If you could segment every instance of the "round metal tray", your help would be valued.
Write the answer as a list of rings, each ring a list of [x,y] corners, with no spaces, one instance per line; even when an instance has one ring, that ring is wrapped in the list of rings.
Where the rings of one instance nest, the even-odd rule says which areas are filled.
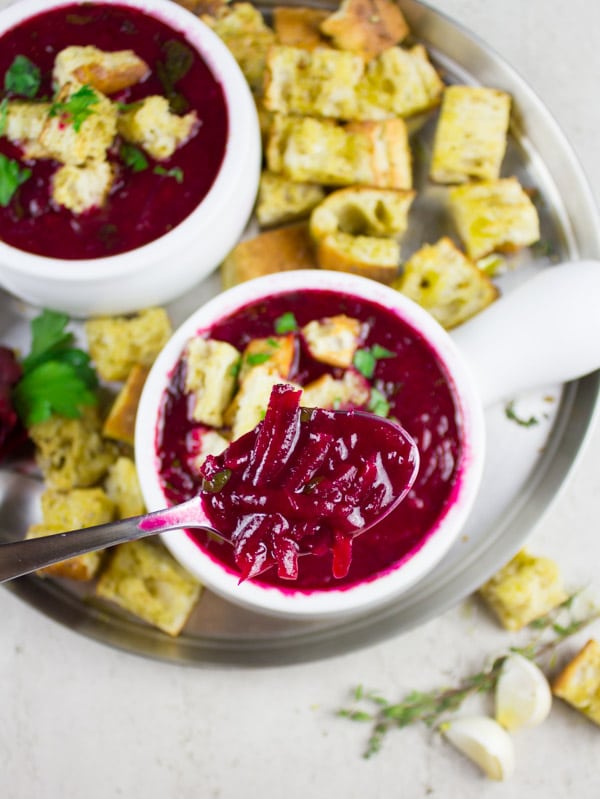
[[[31,576],[8,584],[7,588],[47,616],[90,638],[135,653],[177,663],[202,664],[268,665],[313,660],[359,648],[416,626],[464,598],[513,555],[549,506],[572,467],[594,416],[600,385],[599,372],[566,386],[554,386],[517,400],[517,409],[524,415],[534,414],[540,423],[527,429],[508,419],[502,406],[486,410],[488,452],[480,494],[462,537],[435,571],[398,601],[359,618],[325,623],[288,622],[240,610],[206,591],[182,635],[174,640],[95,598],[91,590],[70,583]],[[592,195],[572,151],[548,111],[520,77],[496,54],[456,23],[415,0],[399,0],[416,39],[423,42],[449,82],[480,83],[508,91],[513,99],[513,121],[503,175],[517,174],[525,185],[535,188],[545,247],[517,257],[517,268],[501,279],[501,291],[508,292],[538,268],[551,268],[552,261],[581,257],[600,257],[599,225]],[[404,254],[445,231],[439,203],[444,191],[427,183],[425,160],[417,156],[431,147],[432,120],[417,132],[416,184],[420,191],[411,214],[411,228],[403,243]],[[0,536],[5,540],[24,528],[35,513],[36,487],[24,490],[22,481],[3,471],[0,481]],[[0,341],[22,345],[33,310],[0,292]],[[219,289],[219,277],[214,275],[168,309],[177,324]],[[260,3],[265,12],[280,2]],[[329,3],[311,4],[329,8]],[[505,468],[509,454],[511,469]]]

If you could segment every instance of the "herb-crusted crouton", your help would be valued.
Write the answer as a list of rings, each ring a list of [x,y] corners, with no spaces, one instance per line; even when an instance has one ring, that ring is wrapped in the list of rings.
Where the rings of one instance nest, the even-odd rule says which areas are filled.
[[[159,161],[165,160],[171,157],[175,151],[192,137],[197,129],[198,121],[196,112],[192,111],[184,116],[179,116],[170,111],[168,101],[164,96],[154,95],[145,98],[141,101],[119,115],[117,123],[118,131],[127,141],[140,145],[150,156]]]
[[[186,363],[185,392],[195,395],[191,415],[194,420],[215,427],[221,427],[223,423],[223,414],[230,402],[235,388],[240,361],[240,352],[234,347],[226,342],[198,337],[194,337],[188,342],[186,350]]]
[[[77,215],[94,208],[99,208],[103,206],[113,184],[114,174],[113,168],[108,161],[89,161],[81,165],[64,165],[55,172],[52,179],[52,197],[57,204],[70,210]]]
[[[425,245],[412,255],[404,265],[402,275],[393,283],[394,287],[429,311],[440,324],[447,329],[455,327],[478,313],[494,301],[498,295],[498,290],[487,274],[461,252],[448,237],[444,237],[434,244]]]
[[[97,574],[103,560],[104,552],[98,551],[93,551],[47,566],[37,572],[41,576],[51,576],[83,582],[92,580]],[[42,523],[32,525],[27,529],[26,539],[38,538],[61,533],[65,531],[58,527]]]
[[[96,590],[98,596],[116,603],[120,607],[172,636],[177,636],[185,624],[201,593],[201,585],[173,559],[171,555],[161,547],[144,541],[136,541],[117,546],[107,567],[100,576]]]
[[[59,87],[74,80],[80,84],[86,84],[103,93],[109,95],[120,91],[144,79],[150,72],[148,65],[131,50],[106,52],[92,46],[68,46],[56,55],[53,72],[53,80]]]
[[[415,195],[413,191],[408,191],[385,189],[376,189],[368,187],[349,187],[332,192],[313,210],[310,220],[311,235],[318,240],[329,234],[340,231],[348,234],[385,237],[394,237],[402,235],[407,227],[409,210]]]
[[[99,375],[106,380],[125,380],[136,363],[149,368],[173,331],[167,314],[163,308],[157,307],[143,310],[131,316],[113,317],[97,317],[86,321],[85,327],[90,355],[95,363]]]
[[[534,556],[522,550],[478,591],[482,598],[495,614],[506,629],[518,630],[547,613],[567,599],[560,573],[555,562],[547,558]]]
[[[538,214],[534,205],[515,177],[492,181],[486,181],[458,186],[451,189],[449,195],[450,209],[460,236],[465,245],[468,254],[474,261],[493,252],[512,252],[536,242],[540,235]]]
[[[341,379],[337,379],[328,374],[323,375],[319,378],[304,386],[300,404],[305,407],[314,407],[330,409],[346,409],[363,407],[368,401],[370,394],[370,387],[368,382],[364,377],[354,370],[348,368]]]
[[[135,435],[135,421],[142,390],[150,368],[136,364],[131,369],[125,383],[116,397],[104,422],[102,433],[108,438],[133,446]]]
[[[368,60],[403,40],[410,31],[399,6],[391,0],[343,0],[338,10],[328,16],[321,26],[321,31],[331,38],[335,46],[344,50],[356,51]]]
[[[352,122],[347,125],[346,129],[347,135],[358,135],[366,138],[369,154],[369,167],[370,175],[368,181],[354,181],[358,183],[365,182],[371,186],[382,188],[405,190],[411,189],[413,184],[412,169],[412,155],[409,143],[408,129],[404,120],[399,118],[386,120],[379,122],[374,121]]]
[[[499,178],[501,165],[506,149],[511,99],[507,93],[490,88],[466,86],[450,86],[445,91],[435,135],[430,173],[432,180],[442,183],[463,183],[473,179],[494,180]]]
[[[311,321],[301,329],[310,354],[314,359],[327,364],[344,368],[350,367],[360,342],[362,326],[359,320],[343,314],[335,316]]]
[[[264,170],[261,176],[256,209],[257,220],[262,228],[297,221],[308,216],[314,207],[323,200],[325,195],[322,187],[311,183],[299,183],[292,181],[281,175]]]
[[[141,492],[136,468],[132,459],[121,455],[110,467],[104,485],[106,493],[115,506],[116,516],[121,519],[140,515],[145,512],[145,506]]]
[[[252,339],[245,348],[242,356],[239,380],[243,380],[251,368],[261,365],[284,378],[288,378],[296,357],[295,335],[291,334]]]
[[[320,30],[320,25],[329,15],[328,10],[304,7],[290,7],[280,6],[273,9],[273,24],[278,44],[310,50],[325,46],[327,42]]]
[[[552,686],[554,695],[564,700],[597,724],[600,724],[600,643],[591,638],[576,656],[567,665],[555,679]]]
[[[317,262],[321,268],[329,270],[347,272],[360,275],[389,284],[397,275],[400,262],[400,246],[396,239],[356,235],[338,232],[326,236],[317,242],[316,249]]]

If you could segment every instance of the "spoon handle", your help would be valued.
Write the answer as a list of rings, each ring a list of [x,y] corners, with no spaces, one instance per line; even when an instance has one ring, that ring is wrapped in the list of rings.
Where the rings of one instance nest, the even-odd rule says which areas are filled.
[[[16,578],[69,558],[170,530],[188,527],[192,528],[209,527],[199,496],[186,502],[168,509],[97,526],[4,544],[0,545],[0,583]]]

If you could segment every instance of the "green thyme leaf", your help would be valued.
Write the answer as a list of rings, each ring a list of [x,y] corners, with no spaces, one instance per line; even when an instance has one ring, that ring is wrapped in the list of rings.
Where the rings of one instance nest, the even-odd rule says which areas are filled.
[[[284,334],[298,330],[298,324],[294,314],[290,310],[276,319],[274,323],[274,329],[277,334]]]
[[[179,167],[174,167],[168,170],[160,165],[154,167],[153,173],[158,175],[173,178],[180,184],[183,182],[184,176],[183,170]]]
[[[121,146],[120,151],[120,155],[125,165],[131,169],[135,173],[143,171],[147,169],[149,165],[146,157],[142,150],[134,145],[124,142]]]
[[[31,170],[27,168],[22,168],[18,161],[11,159],[0,153],[0,206],[7,207],[18,188],[31,176]]]
[[[7,92],[28,98],[34,98],[38,91],[40,86],[40,69],[24,55],[17,55],[9,68],[5,74],[4,81],[4,87]]]
[[[52,117],[60,116],[73,125],[74,130],[78,133],[83,123],[95,112],[92,106],[98,104],[100,100],[99,96],[91,86],[84,84],[65,101],[56,101],[50,106],[49,116]]]

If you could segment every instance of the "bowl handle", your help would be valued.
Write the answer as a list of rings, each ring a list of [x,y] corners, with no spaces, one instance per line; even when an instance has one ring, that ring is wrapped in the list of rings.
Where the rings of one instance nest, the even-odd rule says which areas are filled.
[[[548,267],[453,332],[451,336],[474,374],[484,407],[531,389],[572,380],[600,368],[600,261],[583,260]]]

